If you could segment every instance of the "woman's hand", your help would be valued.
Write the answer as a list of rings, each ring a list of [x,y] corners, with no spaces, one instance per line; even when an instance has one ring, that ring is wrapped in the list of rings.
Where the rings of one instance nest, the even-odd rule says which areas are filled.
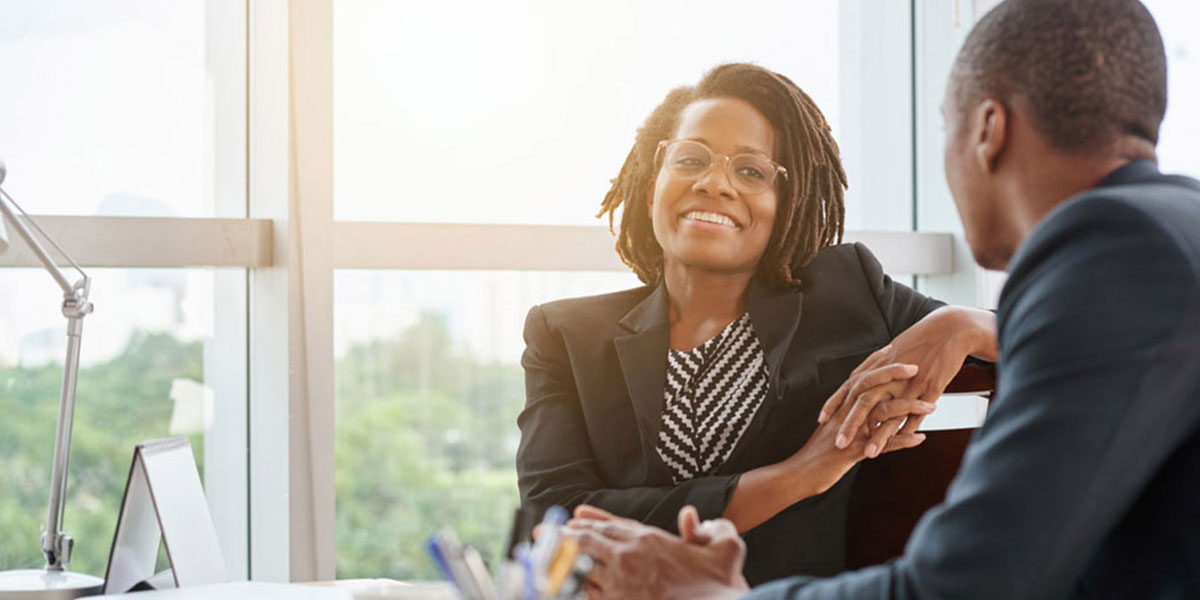
[[[865,448],[876,438],[859,432],[865,423],[885,423],[902,420],[911,415],[922,416],[932,413],[936,407],[933,403],[917,399],[899,397],[900,393],[918,373],[919,369],[913,365],[893,363],[869,372],[872,376],[867,380],[880,382],[868,393],[879,396],[857,426],[847,428],[848,420],[860,406],[856,403],[844,402],[839,404],[831,418],[825,419],[801,449],[787,460],[803,478],[804,483],[811,495],[822,493],[834,485],[858,462],[868,455]],[[911,431],[901,432],[893,431],[870,456],[916,446],[924,441],[925,435]]]
[[[854,405],[849,414],[842,422],[835,443],[840,448],[847,448],[857,432],[866,425],[872,430],[871,440],[864,445],[865,456],[874,458],[885,449],[891,436],[914,434],[924,415],[889,420],[876,427],[877,420],[868,417],[879,403],[897,398],[916,399],[935,402],[960,369],[967,355],[995,361],[995,316],[987,311],[957,307],[944,307],[931,313],[895,338],[892,343],[869,356],[830,398],[823,407],[818,420],[823,425],[846,404]],[[905,363],[919,366],[920,373],[899,390],[894,384],[896,371],[885,368],[892,363]],[[891,386],[885,391],[881,386]]]
[[[869,438],[866,434],[857,435],[846,448],[838,448],[835,443],[838,428],[851,411],[852,403],[843,403],[829,421],[819,426],[801,448],[784,460],[742,473],[722,516],[734,524],[739,532],[749,531],[801,500],[825,492],[844,476],[851,467],[864,458],[864,446]],[[879,422],[911,414],[927,414],[935,408],[933,404],[915,400],[891,399],[877,404],[871,416]],[[884,449],[888,451],[914,447],[925,440],[924,434],[907,433],[889,438]],[[890,365],[885,367],[890,377],[900,380],[892,386],[898,389],[918,371],[910,365]]]

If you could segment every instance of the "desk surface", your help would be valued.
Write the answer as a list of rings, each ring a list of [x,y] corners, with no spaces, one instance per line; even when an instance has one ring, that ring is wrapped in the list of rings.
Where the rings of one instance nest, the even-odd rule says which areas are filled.
[[[196,600],[216,598],[223,600],[248,600],[252,599],[273,600],[455,600],[457,596],[450,585],[445,583],[416,583],[412,584],[386,579],[359,579],[307,584],[287,584],[252,582],[241,582],[199,586],[178,589],[105,596],[96,598],[128,598],[138,600]]]

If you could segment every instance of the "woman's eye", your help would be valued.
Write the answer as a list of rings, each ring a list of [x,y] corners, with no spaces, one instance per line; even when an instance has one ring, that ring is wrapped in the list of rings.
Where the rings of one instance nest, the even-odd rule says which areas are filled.
[[[743,166],[738,169],[737,173],[742,176],[757,179],[765,179],[766,175],[764,171],[757,167],[751,166]]]
[[[678,166],[695,167],[703,166],[703,161],[696,157],[680,157],[674,161],[674,164],[678,165]]]

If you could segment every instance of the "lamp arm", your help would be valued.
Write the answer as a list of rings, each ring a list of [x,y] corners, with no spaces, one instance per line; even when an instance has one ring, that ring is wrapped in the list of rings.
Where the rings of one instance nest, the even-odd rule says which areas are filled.
[[[28,218],[24,210],[0,187],[0,218],[6,218],[22,237],[63,291],[62,314],[68,319],[67,348],[56,431],[46,530],[42,537],[42,551],[46,560],[45,568],[50,571],[64,571],[73,549],[73,539],[62,531],[79,365],[83,320],[94,308],[90,301],[90,277],[32,220],[27,221],[81,274],[81,279],[72,284],[31,231],[26,222],[21,220],[12,207]]]
[[[81,289],[82,303],[77,303],[75,299],[64,299],[63,312],[68,319],[68,342],[55,438],[54,457],[52,467],[47,524],[47,528],[42,538],[42,548],[48,570],[64,570],[70,558],[74,540],[63,532],[63,515],[65,507],[68,472],[80,355],[83,319],[94,308],[86,299],[86,283]]]
[[[14,227],[63,291],[64,298],[77,296],[77,288],[82,290],[86,297],[88,278],[62,249],[32,221],[30,221],[46,239],[50,241],[61,254],[79,270],[84,279],[75,285],[71,284],[65,275],[35,236],[24,221],[14,212],[13,207],[23,215],[27,217],[19,205],[0,187],[0,212]]]

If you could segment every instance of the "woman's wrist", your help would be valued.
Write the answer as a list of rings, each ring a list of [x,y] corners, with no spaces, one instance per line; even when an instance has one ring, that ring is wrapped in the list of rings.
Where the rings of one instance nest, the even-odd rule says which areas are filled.
[[[802,449],[782,462],[772,466],[779,469],[778,482],[780,489],[786,491],[790,505],[816,495],[822,492],[815,484],[816,479],[811,461]]]
[[[818,493],[813,489],[810,464],[802,449],[792,456],[780,462],[755,469],[767,485],[766,489],[772,492],[768,494],[774,498],[773,504],[783,507],[789,506]]]
[[[971,356],[994,363],[996,356],[996,325],[995,316],[991,311],[955,306],[946,306],[935,311],[938,317],[948,321],[952,342],[959,350],[964,357]]]
[[[963,309],[969,324],[967,331],[970,341],[967,355],[994,363],[996,359],[996,315],[990,311],[978,309]]]
[[[734,523],[740,533],[751,530],[797,502],[814,494],[804,476],[802,463],[796,455],[783,461],[756,468],[741,474],[733,495],[722,516]]]

